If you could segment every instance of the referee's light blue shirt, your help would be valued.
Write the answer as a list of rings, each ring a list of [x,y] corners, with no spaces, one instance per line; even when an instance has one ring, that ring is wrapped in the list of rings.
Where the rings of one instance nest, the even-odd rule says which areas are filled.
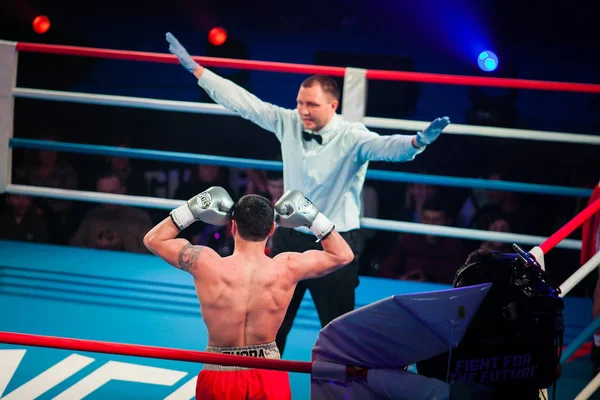
[[[314,140],[304,141],[302,134],[304,130],[299,113],[295,110],[285,109],[263,101],[231,81],[217,75],[206,68],[198,83],[214,101],[244,118],[275,134],[280,142],[283,162],[284,190],[299,190],[318,207],[320,211],[332,221],[340,233],[360,228],[361,194],[369,161],[379,161],[402,162],[412,160],[426,148],[415,149],[412,145],[413,136],[405,135],[397,135],[382,136],[369,130],[361,123],[353,123],[343,120],[337,113],[332,120],[317,133],[323,137],[322,146]],[[298,230],[312,234],[310,230],[298,228]]]

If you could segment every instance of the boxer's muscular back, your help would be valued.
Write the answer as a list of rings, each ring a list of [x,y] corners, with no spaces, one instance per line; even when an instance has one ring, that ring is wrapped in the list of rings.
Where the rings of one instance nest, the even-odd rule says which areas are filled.
[[[196,288],[201,307],[202,316],[208,330],[209,338],[208,346],[227,347],[234,347],[274,342],[278,330],[282,322],[297,283],[283,261],[274,260],[266,256],[247,256],[242,253],[223,258],[212,258],[212,263],[199,262],[198,269],[194,275]]]
[[[223,258],[210,247],[186,245],[181,248],[181,239],[176,239],[172,243],[178,256],[169,262],[181,269],[189,272],[193,275],[203,318],[207,327],[209,336],[209,346],[222,347],[236,347],[268,343],[273,342],[283,320],[296,285],[300,280],[313,279],[330,273],[351,262],[354,257],[352,250],[338,232],[334,230],[321,242],[324,250],[309,250],[301,253],[291,252],[281,253],[271,259],[264,254],[264,249],[240,244],[240,248],[250,248],[250,251],[236,250],[232,256]]]

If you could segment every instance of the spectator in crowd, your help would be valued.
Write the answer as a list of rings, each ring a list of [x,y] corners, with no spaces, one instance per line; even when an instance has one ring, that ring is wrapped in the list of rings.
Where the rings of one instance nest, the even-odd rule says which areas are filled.
[[[486,230],[489,225],[502,214],[509,224],[513,232],[518,233],[527,233],[531,234],[535,233],[535,228],[531,226],[533,213],[527,211],[522,202],[521,196],[517,193],[508,191],[483,189],[484,190],[475,189],[463,204],[457,219],[459,226],[475,229]],[[498,172],[492,172],[485,178],[492,181],[506,179],[502,173]]]
[[[428,200],[435,197],[439,197],[440,193],[439,188],[435,186],[422,183],[412,183],[407,186],[405,194],[404,211],[400,219],[411,222],[418,222],[421,216],[424,203]],[[421,171],[424,175],[427,171]]]
[[[141,209],[127,206],[111,204],[104,204],[90,210],[85,216],[76,233],[71,239],[70,244],[75,246],[140,253],[148,253],[143,243],[143,237],[152,227],[152,222],[149,215]],[[97,179],[97,192],[120,194],[126,194],[127,190],[116,173],[108,172]]]
[[[501,191],[485,189],[473,189],[468,197],[464,202],[460,210],[457,220],[458,225],[464,227],[471,227],[474,219],[480,209],[491,204],[501,203],[503,195]],[[483,178],[491,181],[503,180],[503,175],[499,172],[493,171]]]
[[[268,198],[274,203],[276,203],[284,193],[283,173],[276,171],[266,171],[267,185],[267,191],[269,195]]]
[[[111,172],[117,174],[127,189],[128,195],[144,196],[148,196],[149,192],[147,183],[143,173],[140,169],[132,167],[129,157],[115,156],[107,156],[105,159],[108,165],[108,169],[104,173],[109,173]],[[131,148],[132,144],[130,138],[123,136],[111,140],[110,145],[114,147]]]
[[[530,226],[531,218],[530,216],[522,205],[518,195],[513,192],[499,192],[499,195],[495,198],[494,203],[486,205],[478,210],[470,224],[470,228],[486,230],[492,222],[499,218],[499,216],[503,216],[509,224],[513,232],[518,233],[524,233],[533,234],[534,227]]]
[[[263,170],[245,169],[244,168],[243,172],[246,176],[246,185],[244,191],[243,191],[245,195],[252,194],[257,194],[262,196],[266,198],[270,198],[268,191],[267,184],[267,171]],[[243,188],[243,178],[241,178],[239,182]]]
[[[5,239],[19,241],[46,243],[49,241],[49,231],[42,212],[33,206],[32,198],[28,196],[17,194],[8,194],[4,197],[8,207],[0,216],[0,239]]]
[[[244,169],[244,173],[246,174],[247,180],[246,187],[244,193],[247,194],[257,194],[269,199],[274,203],[283,195],[284,191],[283,175],[282,171]],[[277,155],[272,161],[281,161],[281,155]]]
[[[233,192],[229,186],[227,177],[228,173],[227,169],[219,166],[211,165],[199,165],[201,164],[192,166],[190,173],[189,179],[181,184],[175,191],[174,197],[181,200],[188,199],[195,196],[199,193],[199,188],[214,186],[220,186],[227,190],[229,194]]]
[[[466,256],[467,252],[459,239],[428,235],[401,235],[396,245],[392,251],[384,260],[378,272],[378,276],[388,278],[432,282],[448,284],[452,283],[454,275]],[[424,203],[419,222],[424,224],[437,225],[447,225],[451,222],[445,206],[440,198],[431,198]]]
[[[35,154],[30,152],[23,165],[16,169],[14,182],[21,184],[74,190],[77,189],[77,174],[74,168],[55,151],[47,150],[36,150]],[[66,243],[73,230],[72,210],[74,202],[67,200],[36,198],[34,206],[40,208],[43,212],[50,229],[49,233],[54,242],[60,244]],[[44,133],[38,139],[49,141],[59,141],[59,136],[52,133]],[[36,156],[31,157],[32,153]]]
[[[506,253],[514,252],[513,251],[511,244],[506,242],[492,241],[486,241],[481,244],[480,249],[487,249],[492,251],[496,251]],[[511,228],[509,223],[506,218],[500,216],[492,221],[489,225],[487,229],[488,231],[499,232],[511,232]]]

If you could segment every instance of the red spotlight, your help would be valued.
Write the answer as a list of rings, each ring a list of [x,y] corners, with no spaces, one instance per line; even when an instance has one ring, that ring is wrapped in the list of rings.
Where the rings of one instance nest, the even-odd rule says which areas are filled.
[[[211,29],[208,35],[209,41],[212,45],[217,46],[219,46],[223,44],[227,39],[227,33],[225,29],[220,27],[216,27],[212,29]]]
[[[41,15],[36,17],[33,22],[33,28],[36,33],[41,34],[45,33],[49,30],[50,26],[50,21],[48,17],[44,15]]]

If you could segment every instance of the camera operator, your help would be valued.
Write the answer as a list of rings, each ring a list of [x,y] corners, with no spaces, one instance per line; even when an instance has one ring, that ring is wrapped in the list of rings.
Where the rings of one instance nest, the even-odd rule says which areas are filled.
[[[465,264],[455,275],[453,286],[460,287],[492,282],[492,287],[474,317],[459,346],[451,351],[416,364],[418,373],[424,376],[446,381],[456,388],[468,386],[481,388],[486,393],[485,398],[500,399],[539,399],[539,390],[549,388],[561,374],[560,357],[564,327],[562,312],[563,304],[558,287],[548,282],[545,274],[533,256],[522,251],[517,245],[512,245],[517,253],[500,253],[481,248],[470,254]]]

